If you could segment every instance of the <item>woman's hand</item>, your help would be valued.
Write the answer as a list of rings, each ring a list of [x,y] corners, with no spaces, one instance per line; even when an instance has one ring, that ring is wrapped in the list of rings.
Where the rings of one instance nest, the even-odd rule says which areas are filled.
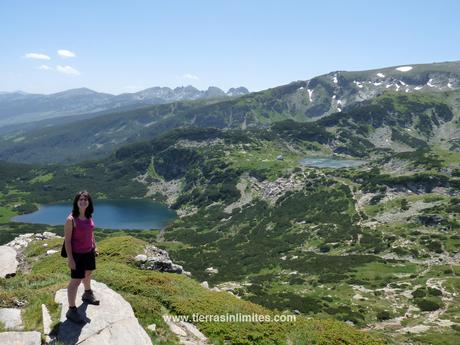
[[[76,265],[74,259],[68,259],[68,266],[71,270],[75,270],[76,269]]]
[[[95,253],[96,258],[98,256],[99,256],[100,253],[99,252],[97,248],[97,246],[94,251]]]

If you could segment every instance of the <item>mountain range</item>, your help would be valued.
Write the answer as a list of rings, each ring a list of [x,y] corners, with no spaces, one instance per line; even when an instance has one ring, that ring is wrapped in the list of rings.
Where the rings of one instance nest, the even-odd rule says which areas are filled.
[[[0,148],[0,158],[13,161],[51,163],[80,161],[90,157],[95,158],[102,157],[125,144],[154,137],[168,130],[187,126],[243,129],[254,128],[265,128],[273,123],[289,119],[301,122],[315,121],[332,113],[343,113],[365,101],[369,101],[382,94],[391,92],[401,95],[433,93],[452,93],[460,88],[460,62],[439,63],[390,67],[358,72],[333,72],[304,81],[298,81],[278,87],[233,98],[221,99],[201,99],[186,102],[182,101],[139,108],[82,115],[82,120],[76,123],[77,117],[69,117],[33,123],[26,126],[16,126],[6,131],[1,131]],[[454,109],[460,108],[460,104],[455,97],[448,97]]]
[[[203,99],[235,97],[250,93],[245,87],[231,88],[226,92],[217,87],[212,86],[205,90],[199,90],[190,85],[185,87],[177,87],[173,89],[166,87],[153,87],[134,93],[125,93],[118,95],[97,92],[86,88],[73,89],[48,95],[38,94],[31,94],[23,92],[0,92],[0,126],[22,123],[64,116],[93,113],[110,110],[114,111],[130,107],[139,107],[145,105],[161,104],[170,102]]]

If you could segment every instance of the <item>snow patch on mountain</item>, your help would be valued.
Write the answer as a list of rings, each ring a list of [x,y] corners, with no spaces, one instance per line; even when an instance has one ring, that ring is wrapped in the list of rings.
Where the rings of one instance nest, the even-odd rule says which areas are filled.
[[[313,90],[307,89],[309,96],[309,100],[311,103],[313,99],[312,98]]]
[[[402,66],[398,67],[395,69],[401,72],[407,72],[413,69],[413,67],[411,66]]]
[[[340,112],[342,111],[342,102],[343,101],[339,100],[337,102],[337,111]]]

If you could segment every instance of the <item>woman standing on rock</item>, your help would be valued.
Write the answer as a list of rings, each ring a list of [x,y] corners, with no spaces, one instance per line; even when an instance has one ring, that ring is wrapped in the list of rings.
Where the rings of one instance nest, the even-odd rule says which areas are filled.
[[[96,305],[99,305],[99,300],[96,299],[91,288],[91,273],[96,267],[95,262],[95,258],[98,254],[96,244],[94,237],[94,223],[92,217],[94,210],[92,199],[90,195],[87,191],[83,191],[76,194],[73,203],[73,208],[72,213],[68,216],[64,227],[65,247],[68,257],[68,265],[71,271],[71,278],[67,290],[69,309],[66,314],[67,319],[79,323],[83,323],[84,319],[79,313],[76,307],[76,298],[78,287],[82,281],[84,285],[85,291],[82,297],[83,302]]]

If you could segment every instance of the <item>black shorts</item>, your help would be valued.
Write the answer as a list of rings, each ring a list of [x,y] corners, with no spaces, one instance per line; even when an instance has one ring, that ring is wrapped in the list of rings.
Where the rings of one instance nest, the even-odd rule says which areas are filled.
[[[95,257],[95,251],[93,250],[87,253],[73,253],[73,257],[76,265],[76,269],[75,270],[71,270],[71,278],[78,279],[83,279],[85,276],[85,271],[90,270],[92,270],[91,271],[96,269]]]

